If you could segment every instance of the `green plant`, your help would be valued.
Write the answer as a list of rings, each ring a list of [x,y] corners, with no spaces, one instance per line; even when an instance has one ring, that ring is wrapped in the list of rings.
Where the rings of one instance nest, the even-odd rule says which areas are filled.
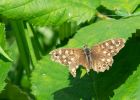
[[[0,92],[0,99],[17,100],[27,100],[31,99],[44,100],[107,100],[140,100],[140,77],[140,54],[139,56],[140,48],[140,5],[140,0],[117,0],[119,1],[111,0],[43,0],[2,0],[0,3]],[[126,39],[126,44],[124,48],[114,57],[114,61],[113,65],[110,70],[103,73],[98,73],[91,71],[87,74],[85,70],[80,67],[77,71],[77,77],[73,78],[69,73],[67,67],[51,61],[48,53],[52,50],[59,47],[82,48],[85,42],[90,46],[94,45],[105,40],[118,37]]]

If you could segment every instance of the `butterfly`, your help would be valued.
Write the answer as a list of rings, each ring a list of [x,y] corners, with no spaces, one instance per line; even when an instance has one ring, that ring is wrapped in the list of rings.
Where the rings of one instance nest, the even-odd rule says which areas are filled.
[[[69,70],[73,77],[76,77],[76,69],[80,66],[78,65],[82,65],[87,71],[88,72],[92,69],[97,72],[104,72],[105,70],[109,70],[110,66],[112,66],[113,62],[113,56],[114,56],[124,47],[125,43],[125,39],[121,38],[117,38],[115,39],[111,39],[98,44],[92,47],[91,49],[86,45],[82,48],[62,48],[54,50],[50,52],[51,56],[51,59],[56,62],[61,63],[61,64],[69,66]]]

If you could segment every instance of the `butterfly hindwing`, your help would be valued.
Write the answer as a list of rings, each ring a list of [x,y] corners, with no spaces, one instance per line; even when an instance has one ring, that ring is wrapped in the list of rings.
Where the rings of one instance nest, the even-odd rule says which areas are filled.
[[[93,66],[92,66],[94,71],[99,72],[104,72],[104,71],[109,69],[110,65],[111,67],[113,63],[113,56],[115,56],[124,46],[125,40],[120,38],[118,39],[112,39],[99,44],[95,46],[91,49],[93,61]]]

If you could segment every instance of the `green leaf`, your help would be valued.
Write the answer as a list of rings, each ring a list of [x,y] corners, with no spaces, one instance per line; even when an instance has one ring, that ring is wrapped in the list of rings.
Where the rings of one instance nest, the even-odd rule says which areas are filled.
[[[120,15],[121,16],[128,16],[132,14],[133,12],[137,7],[140,3],[140,1],[138,0],[132,0],[134,1],[130,0],[101,0],[101,4],[105,7],[116,12],[116,14]]]
[[[33,73],[31,78],[32,80],[32,92],[35,96],[36,98],[37,96],[37,100],[43,100],[44,98],[48,100],[52,100],[53,96],[52,98],[53,94],[51,94],[57,90],[61,89],[63,86],[63,88],[67,87],[69,83],[68,76],[69,75],[68,71],[66,67],[62,67],[62,66],[56,63],[50,62],[50,58],[47,56],[37,64],[36,68]],[[44,65],[44,69],[43,67]]]
[[[70,37],[71,36],[77,31],[79,26],[75,23],[64,23],[58,28],[58,32],[60,40],[63,40]]]
[[[9,57],[7,53],[5,53],[5,52],[1,47],[0,45],[0,54],[2,55],[8,60],[12,62],[13,60]]]
[[[46,0],[31,0],[33,1],[26,0],[28,1],[24,0],[26,1],[21,1],[17,3],[18,2],[12,1],[6,1],[3,3],[2,1],[0,5],[1,5],[0,14],[7,17],[8,18],[17,19],[28,20],[34,24],[37,25],[57,25],[61,24],[66,21],[75,21],[79,24],[88,20],[88,21],[93,17],[95,16],[95,11],[96,7],[98,7],[100,2],[98,0],[94,1],[90,0],[77,0],[79,1],[71,0],[53,0],[55,1],[50,0],[44,1]],[[13,4],[9,6],[9,4]]]
[[[6,48],[6,40],[5,29],[5,25],[1,23],[0,24],[0,45],[2,48]]]
[[[119,88],[115,89],[114,94],[114,98],[113,96],[112,100],[139,100],[140,98],[140,84],[139,86],[140,82],[140,56],[137,54],[140,50],[140,41],[138,40],[133,40],[135,39],[131,40],[130,41],[132,42],[128,44],[132,47],[129,47],[126,52],[127,54],[127,55],[124,59],[123,62],[125,62],[122,67],[124,67],[126,71],[122,72],[118,74],[118,77],[122,77],[122,78],[118,80],[118,84],[121,79],[122,84],[123,83]],[[128,58],[125,58],[127,57],[128,55]],[[124,75],[123,77],[121,76]],[[126,80],[123,79],[125,78]]]
[[[102,41],[104,41],[111,38],[121,38],[128,39],[126,38],[131,37],[131,33],[135,33],[137,28],[138,30],[140,27],[139,20],[140,22],[140,16],[135,16],[137,17],[132,17],[124,19],[116,20],[111,20],[113,19],[109,20],[99,21],[83,28],[79,30],[75,36],[75,38],[70,40],[70,43],[66,46],[69,47],[82,47],[83,45],[88,43],[88,45],[92,46]]]
[[[134,15],[140,15],[140,7],[139,7],[135,10]]]
[[[83,76],[82,71],[81,73],[80,67],[77,71],[77,76],[76,78],[72,78],[72,77],[69,73],[67,68],[60,64],[51,61],[49,55],[47,55],[41,60],[40,60],[36,66],[34,71],[33,71],[31,80],[32,86],[32,92],[36,97],[39,100],[45,99],[52,100],[81,100],[92,100],[90,99],[107,100],[114,95],[113,94],[114,89],[119,88],[134,70],[136,70],[137,65],[140,61],[139,60],[140,58],[138,54],[140,50],[139,39],[137,40],[129,39],[131,40],[128,40],[125,47],[118,55],[114,57],[114,61],[115,61],[112,67],[110,70],[103,73],[98,74],[92,71],[89,73]],[[135,33],[136,29],[140,28],[140,24],[139,23],[140,18],[138,15],[137,17],[127,18],[128,19],[114,20],[108,20],[100,21],[83,28],[77,32],[77,34],[70,40],[66,46],[67,47],[82,47],[83,43],[84,42],[89,44],[90,46],[98,43],[107,39],[114,38],[125,38],[127,41],[128,37],[131,37],[131,33]],[[136,65],[133,65],[133,63],[136,64]],[[134,54],[132,53],[135,52]]]
[[[23,91],[17,86],[13,84],[9,83],[6,85],[4,92],[3,90],[2,93],[0,95],[0,99],[3,100],[31,100],[31,99],[27,94],[27,93]]]
[[[11,58],[5,53],[3,49],[7,48],[6,47],[6,43],[5,32],[4,28],[5,28],[4,24],[1,24],[0,22],[0,92],[1,92],[6,84],[5,81],[6,78],[9,70],[10,70],[10,67],[11,63],[9,62],[7,62],[7,60],[11,61]],[[4,55],[5,58],[3,58]]]
[[[12,61],[12,60],[4,50],[6,47],[6,42],[5,29],[5,25],[1,23],[0,24],[0,55],[4,56],[7,60]]]
[[[5,86],[6,85],[5,80],[10,69],[11,62],[10,64],[10,62],[6,62],[2,60],[1,59],[0,57],[0,93],[2,91]]]

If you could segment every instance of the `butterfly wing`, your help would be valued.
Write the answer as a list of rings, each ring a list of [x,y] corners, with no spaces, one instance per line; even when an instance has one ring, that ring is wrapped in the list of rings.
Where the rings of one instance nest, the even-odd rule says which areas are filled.
[[[92,53],[93,65],[92,67],[94,71],[99,72],[104,72],[105,70],[109,70],[109,67],[112,66],[113,62],[113,56],[114,56],[124,47],[125,41],[125,40],[120,38],[118,39],[112,39],[99,44],[94,46],[91,50]]]
[[[87,65],[89,64],[86,62],[86,58],[84,53],[82,49],[70,48],[66,49],[68,48],[64,49],[66,48],[62,49],[58,49],[54,50],[49,54],[51,54],[51,58],[52,60],[62,64],[65,65],[69,66],[69,70],[71,74],[75,77],[76,75],[76,69],[80,66],[78,65],[83,65],[85,67],[89,67]]]

